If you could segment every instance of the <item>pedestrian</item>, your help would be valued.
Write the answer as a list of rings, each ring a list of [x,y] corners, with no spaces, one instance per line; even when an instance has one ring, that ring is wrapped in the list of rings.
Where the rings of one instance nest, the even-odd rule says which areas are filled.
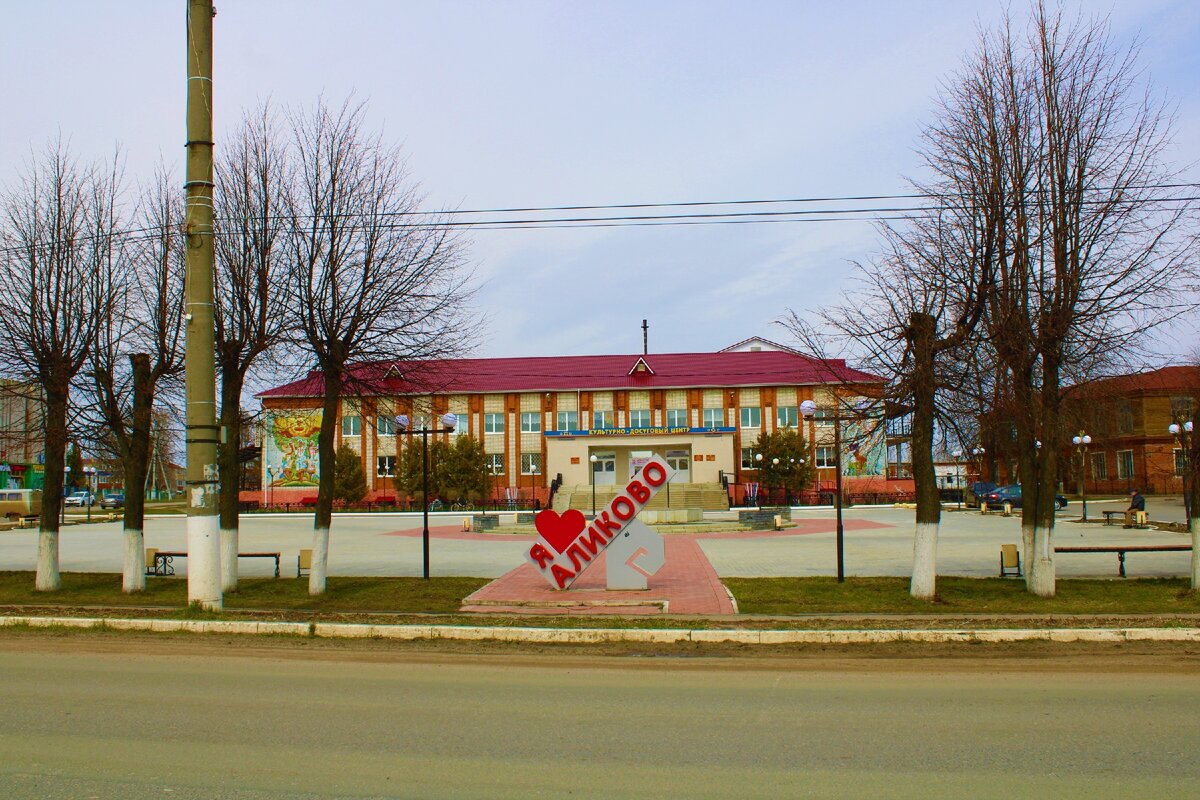
[[[1125,512],[1125,521],[1124,528],[1132,528],[1138,521],[1138,512],[1145,512],[1145,499],[1136,488],[1130,491],[1130,506]]]

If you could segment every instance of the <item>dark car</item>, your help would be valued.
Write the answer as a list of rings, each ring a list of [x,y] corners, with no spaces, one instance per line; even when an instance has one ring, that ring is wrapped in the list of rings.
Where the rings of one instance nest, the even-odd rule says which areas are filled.
[[[1020,485],[1011,485],[997,488],[982,495],[982,501],[989,508],[999,508],[1009,503],[1013,508],[1022,508],[1022,493]],[[1064,509],[1068,505],[1065,495],[1055,494],[1055,505],[1057,509]]]
[[[108,494],[100,500],[99,504],[102,509],[107,508],[116,509],[123,508],[125,502],[125,498],[123,493]]]

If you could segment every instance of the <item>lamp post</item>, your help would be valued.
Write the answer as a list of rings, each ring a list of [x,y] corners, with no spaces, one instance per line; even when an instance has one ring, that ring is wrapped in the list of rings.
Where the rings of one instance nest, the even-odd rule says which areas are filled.
[[[268,477],[268,482],[266,496],[268,510],[271,507],[271,497],[274,479],[274,472],[272,467],[268,465],[266,469]]]
[[[962,510],[964,488],[961,473],[962,458],[964,454],[962,450],[954,450],[951,455],[955,460],[955,477],[958,500],[958,509]]]
[[[592,517],[595,518],[596,512],[596,465],[599,459],[597,455],[592,454],[588,457],[591,464],[592,513]]]
[[[756,472],[758,472],[756,477],[760,478],[760,481],[756,482],[755,489],[753,495],[754,503],[755,507],[759,507],[758,494],[759,483],[761,483],[761,465],[764,456],[760,453],[756,453],[754,456],[754,461],[756,465]]]
[[[86,465],[82,468],[85,475],[85,482],[87,486],[87,496],[84,498],[87,505],[87,520],[90,524],[90,514],[94,493],[95,476],[97,471],[95,466]]]
[[[841,425],[842,419],[839,411],[835,409],[833,418],[834,426],[835,472],[836,545],[837,579],[839,583],[844,582],[844,534],[842,504],[842,470],[841,447]],[[805,400],[800,405],[800,410],[805,419],[813,418],[817,410],[816,405],[812,400]]]
[[[442,425],[440,429],[432,429],[427,425],[419,430],[410,430],[410,421],[408,415],[397,415],[394,420],[397,432],[407,432],[410,436],[417,433],[421,434],[423,447],[422,478],[423,532],[422,536],[423,548],[423,579],[428,580],[430,576],[428,479],[429,468],[428,459],[428,437],[429,433],[448,432],[453,431],[457,425],[457,415],[448,412],[440,418]]]
[[[60,518],[60,525],[65,524],[65,491],[63,496],[60,500],[61,517]],[[68,481],[68,477],[72,467],[68,465],[64,465],[64,486],[66,486]]]
[[[1181,447],[1183,492],[1185,516],[1188,528],[1191,531],[1193,511],[1190,506],[1191,495],[1190,488],[1192,478],[1191,471],[1194,466],[1189,457],[1194,426],[1192,420],[1187,420],[1182,423],[1171,423],[1168,427],[1168,432],[1174,437]]]
[[[1082,430],[1078,434],[1072,438],[1072,442],[1075,446],[1080,457],[1080,477],[1079,482],[1082,505],[1082,514],[1081,521],[1086,523],[1087,519],[1086,490],[1086,474],[1087,452],[1088,446],[1093,439]]]

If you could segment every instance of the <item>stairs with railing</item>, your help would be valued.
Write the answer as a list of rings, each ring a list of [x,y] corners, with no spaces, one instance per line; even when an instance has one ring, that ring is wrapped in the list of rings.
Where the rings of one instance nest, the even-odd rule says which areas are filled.
[[[669,495],[665,487],[645,506],[650,509],[683,508],[700,509],[706,511],[727,511],[729,507],[727,491],[718,483],[671,483]],[[561,486],[556,492],[553,508],[560,513],[571,508],[587,513],[591,512],[593,499],[592,486],[585,485]],[[596,486],[595,499],[596,509],[602,509],[616,496],[622,487],[614,485]]]

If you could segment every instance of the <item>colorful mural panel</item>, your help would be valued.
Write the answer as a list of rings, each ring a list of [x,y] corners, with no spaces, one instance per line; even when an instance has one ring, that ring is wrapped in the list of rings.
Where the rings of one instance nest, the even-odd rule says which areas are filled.
[[[322,410],[303,410],[268,412],[266,423],[266,433],[263,450],[264,480],[268,485],[278,488],[295,487],[317,487],[319,482],[319,457],[318,440],[322,417]]]
[[[860,477],[871,476],[884,476],[886,472],[886,457],[885,426],[880,419],[867,418],[861,421],[848,421],[843,430],[843,475]]]

